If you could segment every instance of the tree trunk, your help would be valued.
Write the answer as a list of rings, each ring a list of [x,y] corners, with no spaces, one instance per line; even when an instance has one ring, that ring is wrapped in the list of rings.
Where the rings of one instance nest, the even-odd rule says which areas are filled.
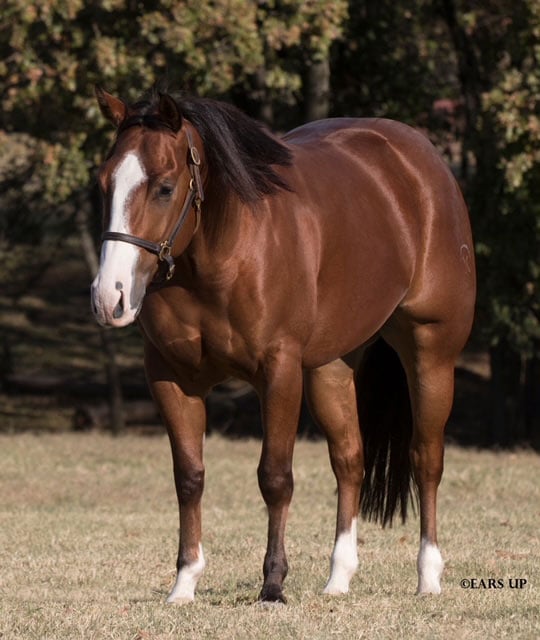
[[[537,450],[540,450],[540,357],[534,356],[527,360],[525,374],[524,404],[525,424],[527,442]]]
[[[306,121],[310,121],[322,119],[328,117],[330,106],[330,67],[329,58],[319,61],[312,60],[308,64],[305,72],[304,83],[304,95],[305,115]]]
[[[103,327],[99,326],[99,332],[105,359],[105,370],[109,391],[110,425],[111,431],[116,435],[125,428],[125,421],[121,383],[114,341],[110,332]],[[88,202],[79,202],[76,217],[76,222],[84,258],[90,274],[93,280],[99,269],[99,265],[96,249],[93,238],[89,230],[88,217]]]
[[[476,122],[481,106],[481,82],[478,62],[472,45],[466,32],[459,23],[457,16],[457,9],[454,0],[442,0],[443,16],[453,42],[457,59],[458,73],[464,105],[465,118],[466,122],[465,127],[464,144],[473,136],[476,130]]]
[[[492,414],[487,435],[487,444],[491,446],[509,447],[514,445],[523,438],[523,415],[522,360],[520,356],[506,341],[503,340],[490,350],[491,379],[490,384],[490,406]]]
[[[253,77],[253,80],[255,88],[253,95],[257,105],[256,118],[271,127],[274,125],[274,115],[272,103],[266,83],[266,69],[262,67],[257,70]]]
[[[110,409],[108,405],[92,403],[78,406],[75,411],[72,419],[73,429],[77,431],[82,431],[106,428],[110,418]],[[141,426],[160,426],[162,423],[156,407],[152,399],[145,400],[141,400],[126,402],[124,406],[124,415],[126,424]]]

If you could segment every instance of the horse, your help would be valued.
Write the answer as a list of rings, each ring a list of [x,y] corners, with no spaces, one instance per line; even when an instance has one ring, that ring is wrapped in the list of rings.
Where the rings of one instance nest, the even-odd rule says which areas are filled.
[[[213,386],[233,376],[251,383],[260,398],[263,425],[262,448],[256,474],[269,519],[260,601],[287,602],[282,588],[288,569],[284,538],[288,510],[293,492],[292,458],[303,392],[313,418],[327,439],[330,461],[337,484],[337,522],[325,594],[346,594],[358,564],[357,541],[358,515],[386,526],[399,516],[405,521],[411,501],[420,511],[417,594],[439,594],[444,563],[437,543],[436,500],[443,469],[444,430],[453,402],[455,361],[469,337],[474,313],[476,283],[472,237],[466,204],[451,171],[424,134],[395,120],[339,118],[310,122],[280,137],[227,103],[151,89],[133,104],[95,87],[101,113],[116,127],[116,140],[96,176],[103,203],[104,226],[99,271],[90,289],[96,321],[107,327],[122,327],[137,321],[143,337],[145,371],[151,393],[166,426],[171,446],[180,522],[176,580],[167,600],[170,604],[192,601],[205,565],[201,536],[201,500],[204,484],[205,398]]]

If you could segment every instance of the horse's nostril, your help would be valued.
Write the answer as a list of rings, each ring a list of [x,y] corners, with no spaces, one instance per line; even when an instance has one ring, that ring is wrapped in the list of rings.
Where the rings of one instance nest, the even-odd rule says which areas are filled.
[[[119,301],[113,311],[113,319],[117,319],[121,318],[124,312],[124,295],[121,291],[120,293],[120,297]]]

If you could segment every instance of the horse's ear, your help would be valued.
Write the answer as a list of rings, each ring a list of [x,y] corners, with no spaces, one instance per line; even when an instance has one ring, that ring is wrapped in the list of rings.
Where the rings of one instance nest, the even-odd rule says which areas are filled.
[[[159,112],[160,116],[173,131],[178,132],[182,125],[182,116],[175,100],[168,94],[164,94],[160,93],[159,96],[160,100],[159,105]]]
[[[105,118],[111,122],[114,126],[118,128],[125,118],[127,113],[127,105],[120,99],[115,97],[103,90],[100,86],[96,85],[95,88],[95,93],[101,112]]]

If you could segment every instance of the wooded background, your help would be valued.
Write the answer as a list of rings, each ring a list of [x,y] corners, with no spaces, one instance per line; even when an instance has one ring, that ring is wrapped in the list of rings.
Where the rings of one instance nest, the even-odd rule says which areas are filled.
[[[111,142],[111,130],[99,113],[92,91],[95,82],[129,100],[136,98],[157,80],[166,78],[171,89],[230,101],[279,132],[310,120],[330,116],[382,116],[398,119],[425,130],[450,163],[461,184],[470,209],[478,264],[479,299],[472,345],[489,356],[490,394],[483,418],[489,427],[490,442],[506,445],[522,442],[540,445],[540,0],[186,0],[182,1],[92,0],[0,0],[0,297],[15,304],[61,256],[64,246],[83,246],[89,272],[97,266],[91,255],[99,237],[100,215],[94,189],[94,172]],[[0,383],[13,374],[12,334],[4,334],[1,346],[4,354],[0,368]],[[109,332],[101,332],[110,382],[116,378],[113,339]]]

